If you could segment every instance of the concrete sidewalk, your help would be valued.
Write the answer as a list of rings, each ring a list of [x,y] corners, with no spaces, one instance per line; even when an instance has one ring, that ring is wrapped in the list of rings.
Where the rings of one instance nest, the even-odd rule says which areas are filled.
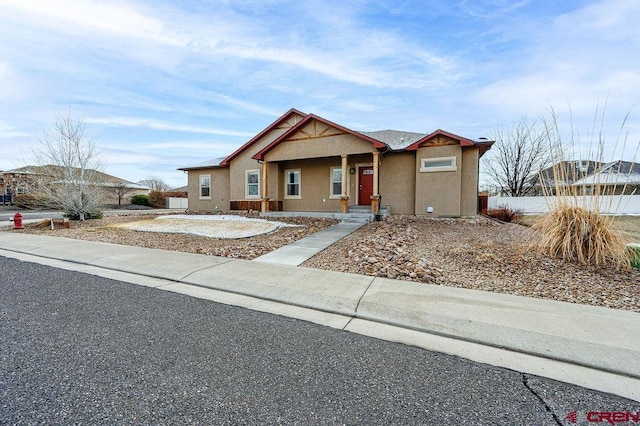
[[[640,401],[640,313],[501,294],[259,262],[19,233],[15,232],[0,232],[0,255],[34,261],[46,259],[68,262],[78,270],[141,283],[168,290],[308,320],[345,330],[461,356],[472,360],[548,377]]]
[[[298,266],[308,259],[330,246],[337,241],[352,233],[369,222],[364,221],[356,222],[346,222],[344,221],[321,231],[320,231],[254,259],[256,261],[283,265]]]

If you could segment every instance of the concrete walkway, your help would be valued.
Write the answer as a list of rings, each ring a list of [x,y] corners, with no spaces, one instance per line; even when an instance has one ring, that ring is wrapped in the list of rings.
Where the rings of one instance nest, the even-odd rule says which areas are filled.
[[[365,225],[367,221],[351,222],[347,222],[343,221],[326,229],[310,235],[293,243],[256,258],[255,261],[283,265],[297,266],[333,244],[348,235]]]
[[[27,234],[16,231],[0,232],[0,255],[103,276],[225,303],[306,320],[349,331],[456,355],[476,361],[568,382],[640,401],[640,314],[598,307],[426,284],[268,263]]]

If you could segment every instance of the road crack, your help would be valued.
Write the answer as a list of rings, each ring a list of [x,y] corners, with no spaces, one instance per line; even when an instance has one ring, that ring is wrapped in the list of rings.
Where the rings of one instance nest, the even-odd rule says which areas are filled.
[[[552,409],[542,397],[533,389],[529,385],[527,376],[524,374],[522,374],[522,380],[523,384],[540,402],[545,408],[547,412],[549,412],[552,416],[557,425],[563,426],[562,422],[555,413]]]

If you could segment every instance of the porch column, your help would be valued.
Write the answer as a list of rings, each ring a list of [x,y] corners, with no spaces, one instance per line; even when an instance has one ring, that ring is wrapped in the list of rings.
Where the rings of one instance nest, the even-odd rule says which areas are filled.
[[[372,152],[373,158],[373,194],[371,197],[372,202],[371,204],[372,214],[379,214],[380,203],[379,184],[379,152],[377,151]]]
[[[264,161],[262,164],[262,187],[261,208],[261,212],[269,212],[268,184],[268,162]]]
[[[349,198],[347,194],[347,187],[348,165],[348,155],[344,154],[340,156],[342,161],[341,166],[342,170],[341,183],[340,211],[340,212],[344,214],[348,212],[348,202]]]

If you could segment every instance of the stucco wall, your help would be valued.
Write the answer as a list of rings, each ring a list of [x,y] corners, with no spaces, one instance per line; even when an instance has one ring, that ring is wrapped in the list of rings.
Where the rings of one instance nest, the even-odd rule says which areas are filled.
[[[426,215],[428,207],[432,207],[434,212],[429,215],[438,216],[461,216],[461,198],[462,154],[460,145],[445,145],[443,146],[431,146],[420,148],[416,151],[416,156],[414,166],[416,183],[415,194],[415,214]],[[421,158],[437,158],[440,157],[456,157],[456,171],[424,172],[420,172]]]
[[[309,139],[286,141],[280,144],[265,155],[265,161],[279,161],[337,156],[344,154],[350,155],[368,153],[373,152],[374,149],[371,143],[358,138],[349,134],[344,134],[339,136],[319,137]]]
[[[324,158],[322,159],[291,161],[281,163],[279,173],[280,190],[282,195],[281,199],[283,202],[283,210],[288,211],[329,211],[334,212],[339,210],[340,206],[340,200],[330,198],[331,171],[331,167],[341,167],[341,162],[340,158]],[[285,198],[285,179],[284,175],[286,170],[294,170],[296,169],[300,170],[300,199],[289,199]]]
[[[283,211],[323,211],[336,212],[340,210],[340,197],[331,197],[331,168],[336,167],[341,168],[341,157],[331,157],[305,160],[287,161],[279,163],[278,177],[280,196],[279,200],[283,201]],[[357,165],[370,164],[372,160],[371,154],[349,156],[347,168],[347,192],[350,197],[349,205],[357,205],[357,195],[356,188],[357,182],[356,174],[348,173],[351,168],[356,169]],[[285,170],[300,170],[301,190],[301,195],[300,199],[285,198]],[[269,175],[270,184],[273,177]]]
[[[461,216],[475,216],[477,213],[478,187],[478,160],[479,150],[475,147],[466,147],[462,149],[462,164],[461,189]]]
[[[229,168],[213,168],[211,169],[190,170],[188,173],[189,210],[195,212],[210,212],[215,210],[228,211],[230,207],[229,186]],[[200,175],[211,175],[211,199],[200,199]]]
[[[390,206],[392,214],[414,214],[415,210],[415,154],[412,152],[404,152],[402,153],[388,153],[381,157],[379,173],[380,184],[381,204],[384,206]]]
[[[289,129],[283,128],[281,129],[275,129],[268,133],[259,141],[232,160],[229,168],[231,185],[230,188],[230,194],[231,200],[243,200],[247,199],[245,192],[245,170],[259,170],[262,176],[262,164],[251,157]],[[278,188],[277,169],[277,165],[269,165],[269,182],[268,195],[270,199],[278,199],[279,195]],[[262,194],[262,185],[260,185],[260,194]],[[251,198],[259,201],[260,197]]]

